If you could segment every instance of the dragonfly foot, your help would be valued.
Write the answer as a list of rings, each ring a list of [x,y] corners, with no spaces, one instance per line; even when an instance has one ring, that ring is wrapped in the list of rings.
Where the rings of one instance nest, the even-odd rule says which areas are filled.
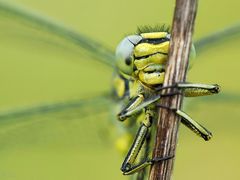
[[[157,163],[163,161],[165,161],[171,159],[175,157],[175,155],[169,155],[171,156],[161,157],[157,157],[152,159],[151,162],[153,163]]]

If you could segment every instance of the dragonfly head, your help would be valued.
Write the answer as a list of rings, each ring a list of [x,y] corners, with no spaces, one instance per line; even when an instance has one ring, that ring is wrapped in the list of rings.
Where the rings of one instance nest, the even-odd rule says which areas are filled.
[[[116,50],[116,58],[117,56],[116,65],[120,72],[128,76],[139,79],[142,82],[147,85],[158,85],[163,83],[165,70],[165,66],[168,55],[169,44],[170,38],[170,34],[164,31],[162,32],[149,32],[141,33],[137,35],[128,36],[121,41]]]

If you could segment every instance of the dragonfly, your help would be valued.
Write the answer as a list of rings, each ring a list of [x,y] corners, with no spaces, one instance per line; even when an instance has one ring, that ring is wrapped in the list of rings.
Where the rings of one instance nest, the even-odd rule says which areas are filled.
[[[131,117],[133,116],[135,120],[139,118],[135,115],[140,111],[142,111],[143,115],[139,114],[142,120],[138,120],[141,122],[135,138],[126,156],[121,168],[123,174],[128,175],[138,172],[148,166],[159,161],[166,160],[173,157],[160,157],[153,159],[145,158],[136,164],[135,161],[145,142],[146,144],[145,149],[151,149],[147,146],[151,144],[150,140],[154,137],[150,130],[153,124],[156,128],[156,119],[157,115],[156,110],[156,106],[166,108],[174,111],[182,118],[181,122],[206,141],[210,140],[212,136],[211,132],[195,121],[188,115],[180,109],[173,109],[170,107],[164,107],[158,104],[160,99],[165,96],[171,96],[178,92],[167,94],[162,94],[161,90],[168,88],[173,88],[182,89],[185,97],[194,97],[207,95],[211,95],[219,93],[220,89],[219,85],[214,84],[212,85],[188,83],[178,83],[172,86],[166,87],[163,86],[165,71],[165,66],[167,61],[170,39],[170,32],[165,26],[147,27],[139,29],[139,33],[136,35],[131,35],[124,38],[116,49],[117,67],[118,67],[117,84],[116,89],[119,95],[119,98],[124,98],[127,103],[125,105],[118,115],[119,121],[124,121],[128,118],[128,121],[134,121]],[[192,46],[191,54],[195,54],[195,48]]]
[[[75,32],[70,29],[48,20],[40,16],[24,11],[17,7],[1,3],[0,8],[1,16],[8,19],[12,19],[17,22],[23,22],[32,27],[55,35],[56,37],[72,43],[78,47],[84,56],[90,57],[97,61],[106,65],[114,69],[116,60],[115,53],[107,48],[103,45],[97,42],[92,39]],[[4,121],[6,126],[11,119],[18,118],[22,120],[29,116],[34,116],[38,117],[39,114],[56,113],[54,112],[69,111],[76,110],[77,108],[81,108],[81,116],[83,116],[83,111],[85,107],[94,107],[94,113],[106,111],[106,106],[112,106],[113,103],[121,104],[121,96],[114,100],[110,99],[113,97],[112,92],[108,92],[92,98],[87,98],[80,101],[77,100],[69,102],[56,103],[45,105],[6,112],[3,112],[0,117]],[[124,136],[122,138],[118,136],[116,143],[122,152],[126,152],[127,147],[129,148],[133,155],[127,155],[122,167],[125,174],[132,173],[151,163],[153,161],[147,161],[133,168],[131,166],[134,164],[130,164],[130,170],[129,169],[129,160],[134,161],[138,153],[132,153],[135,149],[141,149],[139,145],[142,144],[135,144],[130,148],[129,144],[133,138],[132,134],[136,135],[136,124],[132,125],[129,121],[125,123],[128,128],[121,128],[124,126],[119,123],[115,126],[120,126],[120,133]],[[210,45],[219,42],[219,37],[223,37],[231,31],[231,36],[239,31],[239,26],[235,26],[205,38],[195,43],[196,51],[200,51]],[[150,99],[142,101],[146,105],[142,106],[137,106],[136,103],[140,99],[132,98],[136,101],[131,101],[129,105],[119,114],[119,119],[123,120],[131,114],[129,110],[133,112],[139,111],[143,108],[159,99],[159,94],[157,94],[154,99]],[[194,122],[191,118],[182,111],[178,110],[177,113],[181,116],[185,118],[186,125],[191,129],[201,135],[204,139],[208,139],[211,137],[210,132],[199,124],[194,127],[188,123]],[[114,81],[117,82],[115,86],[115,94],[123,94],[127,92],[121,92],[120,84],[130,79],[128,78],[119,76],[119,74],[114,76]],[[121,43],[117,51],[117,55],[125,55],[126,51],[121,49]],[[205,89],[213,89],[218,91],[217,86],[208,85],[210,86],[204,86]],[[178,84],[176,88],[189,88],[188,84]],[[17,126],[12,129],[24,127],[25,124],[18,125],[18,122],[15,122]],[[146,137],[137,135],[136,137],[143,141]],[[165,39],[165,43],[170,39],[164,30],[166,36]],[[195,90],[198,88],[204,88],[197,86],[193,86]],[[142,34],[137,37],[141,39],[138,43],[142,40]],[[31,124],[32,120],[25,122],[27,124]],[[145,155],[147,151],[147,148],[143,148]],[[129,38],[124,39],[122,43],[125,43]],[[133,104],[135,109],[128,108]],[[136,116],[141,119],[142,113]],[[149,114],[154,113],[151,109]],[[135,39],[133,39],[130,43],[132,44]],[[129,133],[122,132],[127,130]],[[116,124],[115,121],[110,123]],[[117,66],[121,68],[121,64]],[[129,126],[133,126],[132,130]],[[125,142],[125,146],[121,144]],[[194,93],[194,90],[189,92]],[[69,118],[67,115],[65,119]],[[89,114],[87,111],[85,114]],[[51,117],[47,118],[51,120]],[[163,68],[159,66],[158,68]]]

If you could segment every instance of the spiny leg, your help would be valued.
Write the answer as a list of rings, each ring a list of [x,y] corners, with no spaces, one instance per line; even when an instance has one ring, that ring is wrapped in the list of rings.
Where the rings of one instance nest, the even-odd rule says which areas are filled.
[[[207,141],[211,139],[212,137],[212,133],[200,124],[192,119],[190,116],[181,110],[172,108],[171,107],[167,107],[159,104],[157,106],[161,108],[164,108],[175,111],[175,113],[181,117],[182,118],[181,121],[183,124],[196,134],[201,137],[205,140]]]
[[[150,121],[146,122],[148,121],[142,123],[137,133],[133,143],[131,147],[128,152],[127,156],[126,156],[121,168],[122,172],[127,175],[128,174],[132,174],[139,170],[139,166],[141,168],[143,165],[138,166],[134,165],[135,159],[136,161],[137,156],[140,151],[143,144],[147,136],[150,125],[151,127],[151,123]],[[147,119],[146,117],[145,119]],[[147,117],[147,114],[146,115]],[[144,166],[145,168],[145,165]]]
[[[183,90],[183,95],[186,97],[195,97],[200,96],[211,95],[216,94],[220,92],[220,88],[219,85],[215,84],[211,85],[204,84],[184,83],[177,83],[177,84],[170,86],[161,87],[157,88],[159,91],[164,89],[171,88],[175,88]],[[167,107],[160,105],[157,106],[173,110],[182,118],[181,122],[191,130],[195,133],[201,137],[206,141],[211,139],[212,135],[213,134],[200,124],[192,119],[191,117],[184,112],[178,109],[174,109],[170,107]]]
[[[124,109],[118,114],[119,120],[123,121],[128,117],[141,110],[151,104],[157,101],[162,97],[170,96],[175,95],[180,93],[180,91],[175,91],[165,94],[155,94],[150,97],[146,98],[145,98],[143,94],[140,94],[132,99]],[[156,90],[161,91],[164,89],[173,88],[182,89],[183,91],[183,95],[186,97],[195,97],[199,96],[212,95],[220,92],[220,87],[217,85],[196,84],[190,83],[179,83],[174,85],[169,86],[161,87],[156,88]]]
[[[179,89],[183,89],[184,90],[183,93],[185,97],[192,97],[203,96],[216,94],[220,92],[220,86],[216,84],[205,84],[189,83],[178,83],[177,86]]]
[[[155,94],[150,97],[146,98],[145,98],[143,94],[140,94],[132,99],[124,109],[118,114],[119,120],[123,121],[124,120],[128,117],[141,110],[151,104],[157,101],[162,97],[175,95],[180,93],[180,91],[175,91],[165,94]],[[186,97],[195,97],[199,96],[212,95],[220,92],[220,87],[217,85],[196,84],[190,83],[177,83],[177,84],[169,86],[159,87],[154,90],[159,91],[163,91],[161,90],[171,88],[173,89],[175,88],[183,90],[183,95]]]
[[[118,119],[121,121],[123,121],[128,117],[142,110],[149,105],[155,102],[160,99],[160,95],[154,95],[150,97],[146,98],[145,98],[143,94],[139,94],[130,101],[123,109],[118,115]]]
[[[170,156],[162,158],[157,158],[153,160],[147,158],[140,162],[141,163],[134,164],[139,153],[141,149],[143,144],[147,137],[149,129],[152,123],[152,116],[153,112],[150,110],[148,111],[147,109],[145,119],[141,125],[138,131],[134,141],[126,156],[121,168],[122,171],[124,175],[129,175],[135,173],[152,164],[155,162],[157,162],[169,159],[173,157],[174,156]]]
[[[176,83],[176,84],[168,86],[160,87],[158,87],[154,90],[159,91],[161,91],[165,89],[174,89],[174,88],[178,89],[183,90],[183,95],[186,97],[192,97],[203,96],[216,94],[220,92],[220,86],[216,84],[208,84],[190,83]]]
[[[148,133],[148,134],[145,141],[144,146],[144,148],[143,148],[141,153],[142,157],[147,157],[149,156],[149,152],[151,143],[151,133]],[[148,172],[148,168],[145,168],[143,169],[137,173],[137,175],[135,180],[143,180],[147,179]]]
[[[210,140],[212,137],[212,133],[200,124],[192,119],[191,117],[184,112],[180,110],[176,110],[176,112],[181,118],[182,116],[181,122],[196,134],[203,138],[206,141]]]
[[[117,114],[119,120],[122,121],[126,120],[125,119],[133,114],[138,111],[138,110],[137,108],[144,100],[144,96],[141,94],[139,94],[139,95],[133,98],[132,99],[122,110],[118,115]],[[136,109],[137,109],[136,111],[135,109]],[[139,111],[140,110],[141,110],[140,108]]]
[[[161,98],[161,95],[157,94],[153,94],[152,96],[145,98],[143,94],[139,94],[130,101],[123,109],[118,115],[118,119],[121,121],[123,121],[128,117],[140,111],[145,108],[149,105],[157,101]],[[176,95],[176,93],[170,93],[168,94],[163,95],[165,96],[169,96]]]
[[[153,159],[146,159],[139,163],[135,165],[134,163],[137,157],[138,153],[139,153],[148,133],[148,130],[151,125],[151,116],[145,116],[147,117],[143,123],[140,127],[133,143],[122,165],[121,169],[125,175],[132,174],[141,170],[147,166],[160,161],[169,159],[174,156],[165,157],[163,158],[161,157]],[[207,95],[214,94],[219,92],[219,86],[217,85],[190,84],[180,83],[176,85],[178,86],[161,87],[162,89],[171,88],[178,88],[184,90],[184,95],[190,97]],[[133,115],[137,111],[158,100],[161,96],[157,95],[153,97],[149,100],[144,99],[144,97],[141,93],[140,95],[136,97],[123,109],[119,115],[119,120],[125,120],[129,116]],[[183,118],[183,123],[188,127],[194,132],[202,137],[206,140],[209,140],[211,137],[211,133],[205,128],[198,123],[191,119],[187,114],[180,110],[175,110],[177,114]],[[166,107],[170,110],[172,108]],[[169,96],[170,94],[166,94]]]

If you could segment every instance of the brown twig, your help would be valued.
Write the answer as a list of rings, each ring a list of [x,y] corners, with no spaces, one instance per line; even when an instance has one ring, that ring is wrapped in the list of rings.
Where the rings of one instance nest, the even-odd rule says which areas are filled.
[[[165,76],[164,84],[162,85],[166,86],[174,84],[178,82],[184,82],[188,65],[188,60],[191,47],[191,41],[197,8],[197,0],[176,0],[176,3],[172,28],[172,32],[171,36],[169,58]],[[178,129],[179,125],[180,119],[173,111],[166,109],[160,107],[158,123],[157,126],[157,131],[154,150],[153,154],[153,158],[170,156],[175,154],[177,142]],[[153,164],[150,173],[149,180],[170,180],[173,170],[174,158],[169,160],[163,161]],[[181,108],[182,100],[182,95],[176,95],[169,97],[165,97],[161,100],[161,104],[168,107],[178,108],[177,109]],[[169,89],[162,93],[170,93],[171,89]]]

